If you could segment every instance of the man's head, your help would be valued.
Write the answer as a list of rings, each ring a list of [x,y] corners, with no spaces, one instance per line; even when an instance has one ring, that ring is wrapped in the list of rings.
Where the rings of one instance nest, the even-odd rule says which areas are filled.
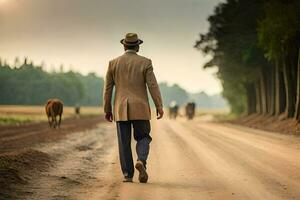
[[[133,50],[137,52],[139,51],[139,45],[143,43],[143,41],[139,39],[137,34],[135,33],[127,33],[124,40],[123,38],[120,42],[124,45],[124,49],[125,51],[128,50]]]

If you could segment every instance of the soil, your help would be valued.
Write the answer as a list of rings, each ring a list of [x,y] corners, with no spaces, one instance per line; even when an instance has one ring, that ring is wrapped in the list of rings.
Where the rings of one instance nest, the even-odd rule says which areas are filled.
[[[57,129],[50,128],[47,122],[36,123],[20,125],[21,126],[0,126],[0,154],[5,153],[12,152],[32,147],[36,144],[40,144],[40,143],[53,141],[61,139],[67,135],[76,131],[83,131],[89,129],[95,128],[99,123],[104,121],[103,116],[92,117],[70,118],[62,121],[61,128]]]
[[[45,125],[38,124],[36,128],[15,128],[12,135],[7,132],[1,137],[7,140],[10,148],[0,155],[1,168],[0,191],[0,199],[44,200],[48,199],[55,200],[103,200],[154,200],[158,199],[187,200],[209,199],[214,200],[264,200],[268,199],[277,200],[283,200],[300,199],[300,138],[294,135],[282,134],[254,129],[232,124],[210,122],[209,118],[202,120],[187,120],[180,118],[173,120],[152,120],[152,140],[147,169],[150,178],[147,184],[140,184],[137,179],[138,175],[136,171],[133,183],[122,183],[122,176],[119,164],[116,131],[114,124],[105,122],[99,117],[65,122],[61,130],[51,130]],[[135,143],[133,139],[132,144],[134,159],[136,161]],[[0,144],[6,145],[4,141]],[[46,139],[41,139],[45,135]]]
[[[235,120],[229,121],[233,123],[257,129],[275,132],[284,134],[295,135],[300,135],[300,124],[299,122],[292,118],[286,118],[284,114],[279,116],[273,116],[253,114],[253,115],[242,117]]]
[[[70,134],[78,131],[82,131],[95,128],[100,122],[103,122],[103,116],[96,117],[70,118],[63,121],[60,129],[50,129],[47,122],[39,123],[27,124],[19,126],[0,126],[0,199],[16,199],[30,193],[24,187],[29,183],[32,178],[37,176],[48,170],[52,166],[56,158],[52,155],[32,148],[38,145],[43,145],[44,143],[55,142],[63,139]]]

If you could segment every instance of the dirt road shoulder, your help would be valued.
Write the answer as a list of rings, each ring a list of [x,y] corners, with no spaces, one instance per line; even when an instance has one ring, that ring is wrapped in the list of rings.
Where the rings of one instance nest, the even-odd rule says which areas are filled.
[[[21,196],[23,196],[29,191],[25,190],[18,190],[20,185],[23,189],[30,181],[30,180],[51,168],[56,158],[53,155],[46,152],[37,150],[35,146],[43,146],[44,144],[58,142],[63,140],[74,133],[83,132],[86,130],[95,129],[99,123],[103,122],[103,116],[93,116],[95,117],[72,118],[64,120],[61,129],[50,129],[47,123],[43,122],[41,123],[29,124],[18,126],[0,126],[0,199],[16,199]]]

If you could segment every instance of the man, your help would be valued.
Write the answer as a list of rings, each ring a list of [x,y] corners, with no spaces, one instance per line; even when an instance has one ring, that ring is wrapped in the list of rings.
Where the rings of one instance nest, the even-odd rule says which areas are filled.
[[[124,182],[131,182],[134,175],[134,167],[131,148],[131,130],[133,126],[134,133],[133,131],[134,138],[137,142],[136,147],[137,155],[138,159],[135,167],[139,172],[139,181],[145,184],[148,180],[148,175],[146,171],[147,158],[149,153],[150,143],[152,139],[150,136],[150,128],[151,110],[148,102],[147,87],[155,104],[157,112],[157,119],[161,119],[164,114],[162,100],[159,88],[154,74],[151,60],[138,55],[139,45],[143,43],[143,41],[139,39],[137,34],[129,32],[121,42],[124,46],[125,54],[109,62],[104,88],[104,105],[105,117],[110,123],[114,119],[116,122],[118,138],[119,156],[122,170],[124,177]],[[115,87],[115,92],[113,114],[112,111],[111,98],[112,100],[113,87]]]

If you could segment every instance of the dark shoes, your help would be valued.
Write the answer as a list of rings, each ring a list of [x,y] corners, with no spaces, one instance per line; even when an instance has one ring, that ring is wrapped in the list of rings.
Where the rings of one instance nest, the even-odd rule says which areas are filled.
[[[141,161],[137,161],[136,166],[135,164],[135,168],[139,171],[139,179],[140,183],[147,183],[148,179],[148,175],[146,171],[146,169],[144,165]]]
[[[126,176],[123,180],[124,183],[129,182],[133,182],[133,179],[131,178],[126,178]]]
[[[140,183],[147,183],[148,179],[148,175],[146,171],[146,168],[142,161],[137,161],[137,162],[135,166],[135,167],[139,172],[139,179]],[[133,182],[133,178],[124,177],[123,182],[126,183],[131,183]]]

